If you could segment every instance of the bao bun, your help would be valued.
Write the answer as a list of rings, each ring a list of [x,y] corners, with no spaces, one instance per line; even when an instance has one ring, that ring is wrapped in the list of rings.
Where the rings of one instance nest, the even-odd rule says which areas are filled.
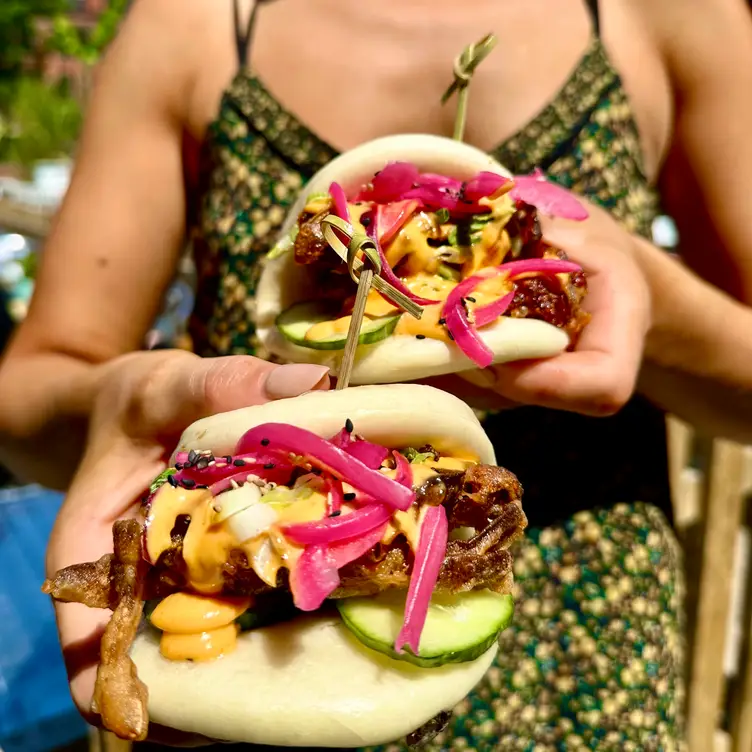
[[[465,698],[494,661],[496,646],[472,662],[427,670],[383,656],[357,643],[335,614],[327,611],[287,623],[241,634],[235,653],[207,663],[172,662],[160,656],[158,632],[145,626],[135,641],[131,655],[149,692],[149,715],[153,722],[223,741],[298,747],[354,747],[387,743],[401,738]],[[327,439],[339,431],[349,417],[357,434],[395,449],[432,443],[439,451],[473,453],[484,463],[495,464],[493,448],[471,409],[456,397],[431,387],[412,384],[353,388],[337,392],[317,392],[198,420],[183,433],[177,450],[208,449],[219,455],[232,452],[238,439],[250,428],[266,422],[281,422],[303,427]]]
[[[306,186],[290,212],[283,227],[280,245],[291,245],[289,235],[310,194],[328,191],[332,181],[339,182],[347,195],[352,195],[390,161],[410,161],[420,169],[463,180],[471,178],[480,171],[494,172],[509,177],[509,171],[482,151],[463,143],[443,137],[416,134],[385,137],[366,143],[338,157],[316,174]],[[351,379],[352,384],[373,384],[407,381],[475,369],[476,365],[454,344],[428,338],[419,340],[411,335],[392,335],[379,343],[359,347]],[[319,351],[298,346],[285,339],[275,326],[276,316],[294,304],[309,299],[311,286],[310,269],[295,263],[293,253],[289,251],[266,260],[256,292],[256,327],[261,344],[272,354],[286,361],[316,363],[329,366],[336,375],[343,351]],[[563,330],[540,320],[503,317],[496,322],[482,329],[479,334],[494,354],[494,363],[549,357],[562,353],[569,345],[569,337]]]

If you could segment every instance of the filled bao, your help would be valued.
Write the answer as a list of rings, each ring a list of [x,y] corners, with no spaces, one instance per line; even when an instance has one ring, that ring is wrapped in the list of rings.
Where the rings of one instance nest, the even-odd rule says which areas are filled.
[[[104,635],[93,704],[105,727],[126,739],[144,739],[150,721],[221,741],[303,747],[353,747],[386,743],[406,736],[415,742],[439,731],[453,706],[468,694],[495,660],[499,634],[509,623],[513,613],[511,545],[526,528],[518,479],[496,464],[492,445],[469,407],[452,395],[422,385],[389,385],[316,393],[201,419],[184,432],[169,468],[157,479],[144,500],[141,519],[114,523],[114,555],[61,570],[43,586],[56,600],[114,609]]]
[[[321,363],[337,372],[342,358],[357,289],[345,263],[327,240],[327,216],[336,216],[375,242],[381,259],[381,277],[424,309],[419,319],[397,308],[391,299],[373,288],[369,294],[351,384],[392,383],[463,371],[516,360],[551,357],[574,345],[589,316],[581,309],[588,285],[582,269],[541,236],[538,212],[581,221],[588,213],[572,195],[537,174],[513,177],[488,155],[466,144],[436,136],[410,135],[377,139],[345,153],[315,175],[288,216],[280,241],[265,261],[256,293],[256,328],[261,343],[272,355],[284,361]]]

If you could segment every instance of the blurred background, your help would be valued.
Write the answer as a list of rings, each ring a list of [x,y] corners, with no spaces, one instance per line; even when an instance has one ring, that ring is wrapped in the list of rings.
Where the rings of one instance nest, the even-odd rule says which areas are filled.
[[[95,64],[115,34],[130,0],[0,0],[0,353],[4,350],[13,330],[26,314],[49,223],[66,193]],[[39,487],[22,485],[0,466],[0,752],[39,752],[56,749],[88,749],[87,728],[70,701],[50,600],[39,591],[44,575],[44,549],[63,496]],[[185,335],[185,322],[193,303],[191,264],[187,259],[165,299],[164,309],[144,343],[144,347],[190,346]]]

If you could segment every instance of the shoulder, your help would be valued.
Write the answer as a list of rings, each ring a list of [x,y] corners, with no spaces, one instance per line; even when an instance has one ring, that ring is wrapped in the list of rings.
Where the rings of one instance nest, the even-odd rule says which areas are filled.
[[[211,51],[221,38],[227,48],[231,27],[231,3],[214,0],[134,0],[116,36],[99,65],[96,74],[96,79],[106,79],[108,85],[139,91],[140,96],[159,98],[164,105],[184,115],[189,109],[191,94],[203,73],[207,59],[211,59]]]
[[[237,59],[234,45],[233,0],[134,0],[117,36],[100,66],[97,76],[105,78],[113,88],[126,87],[125,98],[150,98],[152,105],[165,110],[198,137],[215,112],[222,90],[237,69]],[[239,7],[244,19],[250,11],[252,0],[240,0]]]
[[[729,83],[740,76],[752,77],[752,13],[747,0],[680,0],[624,0],[641,19],[647,31],[653,38],[664,59],[674,85],[680,92],[696,87],[706,81],[725,77]]]

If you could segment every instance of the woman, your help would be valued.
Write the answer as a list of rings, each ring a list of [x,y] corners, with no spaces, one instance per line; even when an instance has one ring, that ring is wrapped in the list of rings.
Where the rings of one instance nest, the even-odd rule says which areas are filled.
[[[671,530],[662,414],[641,399],[630,400],[636,381],[643,396],[709,430],[743,440],[750,439],[752,375],[752,224],[745,222],[752,193],[752,25],[742,0],[587,2],[580,0],[430,1],[279,0],[258,9],[252,51],[245,30],[251,2],[224,0],[140,0],[101,67],[70,192],[49,241],[33,305],[0,373],[1,455],[17,471],[63,488],[75,476],[49,548],[48,569],[97,557],[109,548],[111,520],[128,513],[182,427],[201,415],[328,386],[328,374],[312,366],[275,366],[255,359],[250,317],[257,259],[267,250],[287,207],[307,178],[339,151],[388,132],[448,132],[453,113],[438,106],[450,61],[464,45],[493,30],[500,44],[475,75],[466,140],[490,150],[517,173],[539,167],[601,207],[583,224],[549,223],[544,232],[590,271],[592,322],[577,350],[546,363],[496,369],[485,393],[532,405],[489,418],[486,428],[526,487],[526,509],[534,528],[516,555],[520,602],[514,628],[506,632],[497,665],[462,706],[436,748],[515,749],[674,749],[682,746],[681,579]],[[137,353],[177,262],[188,216],[201,275],[193,332],[197,352],[219,360],[172,352]],[[72,606],[57,612],[75,699],[88,713],[100,617]],[[659,193],[684,238],[684,259],[707,283],[645,241],[657,211]]]

